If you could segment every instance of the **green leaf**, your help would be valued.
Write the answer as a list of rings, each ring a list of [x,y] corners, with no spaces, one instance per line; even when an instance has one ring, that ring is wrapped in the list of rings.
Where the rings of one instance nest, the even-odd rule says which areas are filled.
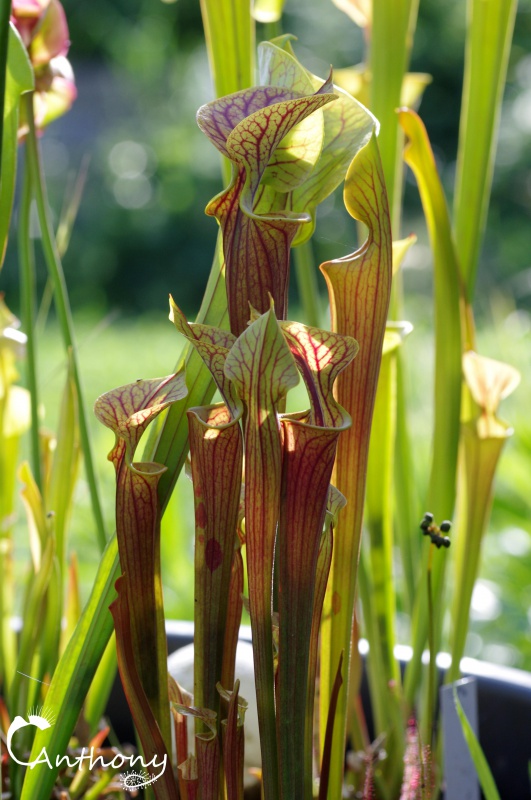
[[[289,208],[300,213],[305,212],[311,215],[311,224],[302,226],[294,241],[294,245],[301,244],[311,238],[315,225],[315,212],[317,207],[343,180],[347,168],[355,154],[369,139],[376,122],[373,116],[357,100],[334,84],[332,89],[336,97],[335,101],[322,108],[323,133],[320,155],[306,181],[294,187],[290,194]],[[318,91],[322,84],[322,80],[309,72],[297,60],[291,48],[290,37],[286,36],[261,44],[259,48],[259,65],[261,81],[269,85],[280,85],[303,94]],[[313,114],[310,120],[318,115]]]
[[[107,609],[115,595],[114,585],[119,569],[116,537],[112,537],[103,555],[89,599],[78,624],[58,664],[47,692],[42,714],[56,718],[53,726],[45,731],[37,731],[32,749],[31,760],[36,759],[44,746],[55,761],[55,756],[64,754],[80,713],[83,702],[113,628],[112,617]],[[50,769],[44,764],[26,772],[20,800],[50,800],[58,769]]]
[[[352,417],[352,427],[339,439],[334,482],[349,503],[338,522],[322,638],[321,719],[325,725],[338,661],[342,651],[346,652],[345,675],[349,676],[350,650],[357,567],[363,511],[369,439],[391,287],[392,257],[390,221],[386,192],[375,133],[357,154],[348,170],[344,193],[345,204],[351,216],[363,222],[369,230],[368,240],[351,256],[324,263],[321,267],[329,289],[333,330],[354,337],[359,344],[360,351],[352,366],[338,377],[336,395],[338,401]],[[344,745],[346,718],[346,690],[339,695],[336,717],[334,751],[341,751]],[[342,764],[332,762],[330,797],[341,795]]]
[[[416,24],[418,5],[418,0],[379,0],[372,3],[372,16],[370,29],[369,67],[371,75],[369,108],[379,121],[381,128],[379,143],[384,176],[394,228],[398,231],[400,216],[402,172],[401,158],[402,138],[399,131],[395,110],[403,102],[402,95],[404,78],[407,73]]]
[[[253,16],[257,21],[265,24],[274,22],[278,22],[281,18],[285,0],[255,0],[253,7]]]
[[[227,800],[243,800],[244,794],[244,719],[247,702],[239,696],[240,683],[237,679],[232,692],[228,692],[219,687],[220,694],[229,703],[228,708],[227,719],[222,722],[223,728],[223,762],[227,788]]]
[[[448,209],[425,128],[417,114],[410,110],[399,110],[399,121],[409,140],[403,156],[416,177],[429,233],[434,262],[435,376],[432,457],[426,506],[437,520],[452,519],[456,495],[456,478],[460,420],[462,374],[461,360],[462,342],[460,308],[462,285],[460,281],[458,260],[451,232]],[[417,593],[413,622],[414,655],[406,672],[405,691],[407,703],[411,703],[419,684],[421,654],[427,637],[428,623],[426,586]],[[444,584],[444,570],[446,559],[438,557],[433,565],[432,584],[434,609],[442,609],[441,594]],[[434,626],[437,648],[441,615],[437,612]]]
[[[113,430],[118,440],[122,440],[126,443],[124,453],[112,451],[108,458],[116,464],[120,456],[126,458],[128,463],[132,462],[139,440],[150,422],[170,405],[186,396],[187,392],[183,372],[179,372],[164,378],[159,378],[144,380],[140,379],[132,384],[124,385],[102,395],[96,401],[93,411],[100,422]]]
[[[329,493],[329,487],[339,435],[350,426],[350,417],[333,398],[333,384],[338,375],[348,366],[358,351],[357,343],[351,338],[294,323],[280,323],[300,372],[305,379],[312,406],[310,413],[284,415],[281,419],[283,454],[280,514],[276,545],[278,581],[279,643],[277,679],[277,704],[280,780],[282,797],[302,797],[307,784],[305,751],[306,731],[313,717],[313,702],[307,707],[308,678],[313,616],[319,611],[314,604],[319,552]]]
[[[490,769],[482,749],[471,725],[462,707],[456,690],[454,688],[454,700],[457,713],[461,723],[463,735],[469,749],[471,757],[477,772],[482,791],[486,800],[501,800]]]
[[[274,692],[272,629],[272,586],[274,547],[280,500],[282,455],[279,424],[277,412],[289,389],[296,385],[299,379],[295,364],[272,308],[245,329],[232,348],[225,365],[225,373],[233,381],[246,407],[247,417],[245,429],[245,519],[250,611],[257,692],[257,704],[262,753],[265,800],[278,800],[277,743]]]
[[[483,540],[488,528],[496,469],[505,443],[512,433],[512,429],[496,416],[500,401],[514,390],[520,381],[519,373],[508,365],[469,351],[463,355],[463,371],[470,397],[468,412],[463,420],[461,443],[461,459],[462,479],[459,486],[458,503],[459,534],[455,544],[456,549],[454,573],[455,583],[452,607],[452,663],[447,675],[447,681],[451,682],[459,677],[461,659],[464,653],[473,590],[478,574]]]
[[[254,55],[255,31],[248,0],[201,0],[201,9],[211,71],[217,98],[252,86],[254,75]]]
[[[71,360],[69,357],[67,376],[61,404],[56,446],[54,451],[47,498],[48,509],[53,513],[54,531],[62,579],[66,568],[65,562],[66,558],[68,525],[72,508],[74,491],[77,479],[80,456],[80,450],[78,420],[78,401]]]
[[[153,790],[157,800],[177,800],[178,794],[171,764],[171,760],[163,737],[143,688],[143,684],[136,670],[136,655],[132,646],[133,639],[130,621],[129,593],[126,579],[122,576],[115,582],[118,595],[110,607],[114,620],[116,635],[118,666],[124,689],[141,743],[147,770],[154,781]],[[166,684],[166,699],[168,697]],[[161,765],[163,769],[159,775]]]
[[[455,239],[468,301],[472,302],[481,243],[485,227],[492,180],[498,123],[517,5],[516,0],[468,0],[468,29],[455,189],[454,216]]]
[[[339,661],[330,697],[330,703],[326,720],[326,730],[324,740],[323,752],[320,775],[319,800],[325,800],[328,796],[332,757],[335,752],[333,745],[333,741],[334,729],[336,725],[337,706],[339,698],[339,694],[343,681],[342,675],[343,657],[343,650],[340,655]]]
[[[387,732],[386,749],[389,754],[388,771],[390,782],[398,788],[402,769],[403,750],[401,696],[401,677],[398,663],[394,657],[396,604],[396,585],[393,560],[395,549],[393,519],[395,509],[393,501],[396,427],[397,351],[403,339],[413,328],[407,322],[400,325],[388,323],[384,339],[382,360],[376,396],[368,459],[365,523],[369,536],[364,540],[365,554],[366,587],[360,589],[366,624],[366,635],[369,640],[370,656],[367,663],[376,735]]]
[[[287,310],[287,293],[290,245],[301,224],[311,219],[308,215],[285,210],[286,194],[276,192],[270,187],[261,185],[261,180],[276,149],[293,127],[334,98],[325,83],[322,92],[300,97],[288,90],[277,87],[260,87],[219,100],[202,107],[198,113],[198,123],[220,151],[227,154],[236,168],[231,185],[208,204],[206,212],[216,217],[221,227],[226,268],[228,306],[232,332],[238,336],[247,324],[249,303],[263,313],[269,304],[269,294],[273,297],[279,316],[285,318]],[[284,171],[285,180],[291,180],[290,173]],[[300,175],[294,174],[294,184],[300,179]],[[291,187],[288,181],[285,192]]]
[[[222,678],[223,654],[229,598],[231,573],[236,544],[242,473],[243,448],[242,435],[238,419],[234,420],[226,406],[219,405],[189,410],[190,446],[195,508],[195,571],[194,646],[194,701],[199,706],[218,711],[219,699],[216,685]]]
[[[1,159],[0,204],[0,268],[3,263],[6,249],[15,187],[17,154],[18,140],[17,140],[20,98],[23,93],[31,91],[34,86],[34,77],[27,51],[20,37],[13,24],[9,22],[9,39],[3,119],[3,127]]]
[[[186,386],[182,372],[163,379],[140,380],[102,395],[94,404],[97,418],[115,432],[116,444],[109,456],[116,468],[116,514],[117,536],[121,567],[124,577],[133,639],[131,646],[142,685],[154,715],[168,744],[170,733],[167,687],[167,653],[163,610],[160,555],[160,512],[157,487],[159,480],[166,468],[154,462],[133,462],[134,453],[143,432],[149,423],[166,408],[186,395]]]
[[[187,411],[189,407],[206,405],[211,402],[215,389],[215,384],[208,369],[194,348],[189,346],[179,360],[175,372],[185,371],[186,378],[187,396],[183,400],[171,405],[167,413],[160,416],[151,426],[144,454],[143,459],[165,464],[167,468],[159,483],[159,495],[162,511],[165,509],[188,453],[188,426]],[[218,235],[217,245],[210,274],[202,304],[196,321],[224,329],[228,328],[228,320],[224,268],[220,235]]]
[[[188,339],[202,359],[212,376],[231,414],[233,420],[239,419],[243,412],[242,404],[231,382],[226,377],[224,371],[225,361],[229,351],[237,338],[231,333],[212,326],[196,323],[189,324],[183,314],[170,296],[170,319],[180,333]]]

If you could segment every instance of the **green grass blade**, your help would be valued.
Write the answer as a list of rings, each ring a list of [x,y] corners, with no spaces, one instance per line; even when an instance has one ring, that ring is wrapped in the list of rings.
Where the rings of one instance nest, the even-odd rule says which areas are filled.
[[[44,746],[55,762],[56,755],[64,754],[78,718],[84,700],[113,629],[112,617],[108,608],[115,596],[114,583],[119,574],[117,541],[114,535],[110,540],[103,554],[91,594],[77,627],[60,660],[48,690],[42,714],[52,714],[56,721],[49,729],[37,732],[32,751],[31,760],[36,759]],[[44,764],[27,771],[19,800],[50,800],[57,772]]]
[[[188,394],[183,400],[171,406],[168,412],[160,417],[152,424],[146,448],[143,455],[143,460],[151,460],[165,465],[167,469],[159,483],[159,497],[162,510],[166,507],[178,477],[185,462],[188,451],[188,425],[187,412],[188,408],[209,404],[214,394],[215,385],[209,371],[193,347],[189,344],[174,370],[185,369]],[[228,318],[224,271],[220,235],[218,241],[210,275],[203,301],[195,322],[207,324],[224,329],[228,328]]]
[[[20,99],[21,94],[33,89],[34,77],[27,51],[19,35],[9,21],[11,6],[10,0],[2,0],[0,8],[0,107],[3,111],[0,115],[0,247],[0,268],[2,265],[6,250],[15,186],[18,145],[17,137]]]
[[[405,152],[405,160],[412,168],[418,183],[432,248],[434,261],[435,343],[435,379],[434,426],[431,469],[426,510],[431,511],[438,522],[452,517],[455,503],[458,447],[460,427],[461,379],[461,338],[459,266],[451,233],[447,206],[426,131],[418,115],[409,110],[400,110],[400,121],[409,139]],[[414,655],[406,672],[405,691],[406,701],[411,705],[419,684],[420,662],[428,631],[428,620],[426,588],[421,580],[417,594],[413,620]],[[441,601],[444,579],[445,557],[438,557],[433,565],[432,580],[434,607],[437,611],[435,644],[438,649]]]
[[[0,7],[0,109],[4,110],[6,87],[6,78],[8,57],[9,37],[10,28],[9,23],[11,11],[11,0],[1,0]],[[2,112],[0,116],[0,154],[2,150],[4,130],[4,116]],[[0,182],[2,177],[3,159],[0,165]]]
[[[42,490],[41,461],[41,446],[39,434],[39,391],[37,369],[37,339],[35,327],[36,301],[36,286],[34,246],[30,234],[30,216],[32,197],[31,177],[27,165],[24,171],[23,181],[18,213],[18,253],[20,269],[20,287],[22,324],[27,336],[26,353],[26,384],[30,394],[31,423],[30,436],[31,467],[37,486]]]
[[[84,400],[84,396],[75,341],[73,323],[68,294],[61,261],[51,221],[45,181],[34,119],[33,94],[26,96],[26,110],[29,126],[27,154],[28,162],[41,230],[43,251],[54,290],[54,297],[60,326],[66,349],[71,351],[72,369],[78,400],[78,415],[81,443],[83,452],[86,475],[90,493],[93,514],[96,527],[96,537],[101,551],[105,549],[106,535],[93,458]]]
[[[61,403],[61,408],[57,434],[57,443],[54,451],[52,467],[49,482],[49,488],[46,494],[46,505],[54,514],[54,534],[56,538],[56,548],[63,583],[67,569],[67,541],[69,522],[74,500],[74,494],[78,473],[80,449],[77,416],[78,401],[73,372],[71,353],[69,353],[68,364],[65,386]]]
[[[477,772],[482,791],[486,800],[501,800],[492,774],[480,744],[469,721],[462,707],[456,690],[454,688],[454,700],[458,716],[461,723],[463,734],[468,747],[475,767]]]
[[[395,109],[401,104],[403,78],[408,68],[411,47],[416,23],[418,0],[375,0],[372,4],[372,21],[370,35],[370,49],[371,93],[370,108],[380,123],[379,146],[395,236],[399,233],[398,229],[400,214],[401,193],[400,188],[402,168],[401,161],[402,136],[399,130]]]
[[[104,714],[113,685],[117,670],[117,660],[115,634],[113,633],[105,649],[86,698],[84,710],[84,716],[89,726],[90,734],[95,735],[98,729],[100,721]]]
[[[493,170],[498,122],[517,5],[517,0],[468,0],[468,30],[455,191],[454,224],[456,245],[459,253],[463,279],[466,285],[468,301],[472,300],[476,278],[479,254],[486,221]]]
[[[255,51],[255,23],[251,13],[251,5],[248,0],[201,0],[201,9],[211,73],[216,97],[221,97],[252,86],[254,81]],[[223,158],[223,176],[226,184],[230,179],[231,169],[228,161]]]

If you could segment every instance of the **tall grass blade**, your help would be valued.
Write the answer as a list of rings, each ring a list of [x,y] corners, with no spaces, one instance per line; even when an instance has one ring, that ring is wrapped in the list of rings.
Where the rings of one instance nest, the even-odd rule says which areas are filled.
[[[43,250],[54,291],[54,298],[65,348],[71,351],[73,373],[78,399],[78,414],[81,442],[87,479],[96,529],[96,536],[101,552],[105,548],[106,536],[92,451],[92,446],[88,426],[81,375],[75,342],[73,322],[63,269],[52,225],[46,187],[34,118],[33,93],[25,98],[25,109],[29,125],[27,145],[28,168],[30,173],[32,187],[35,197],[41,232]]]
[[[452,237],[446,202],[425,128],[417,114],[410,110],[400,110],[399,119],[409,140],[403,156],[414,172],[418,184],[429,233],[434,261],[435,382],[434,395],[434,426],[427,507],[439,521],[452,518],[456,496],[457,462],[460,427],[461,386],[461,286],[458,261]],[[418,589],[413,619],[413,635],[414,655],[406,671],[405,696],[410,707],[419,684],[421,656],[426,640],[428,628],[428,606],[425,582],[421,581]],[[433,566],[432,577],[433,599],[436,616],[434,623],[436,650],[439,646],[443,586],[446,558],[437,558]],[[425,545],[427,558],[430,545]]]
[[[480,744],[469,721],[462,707],[456,690],[454,688],[454,699],[456,710],[460,720],[464,737],[467,744],[478,775],[478,777],[485,800],[501,800],[492,774]]]
[[[468,0],[468,26],[463,95],[462,101],[454,203],[454,223],[455,239],[468,301],[472,302],[476,278],[481,243],[485,227],[492,180],[498,123],[517,5],[517,0]]]
[[[44,746],[53,757],[65,752],[81,710],[82,705],[102,655],[113,630],[113,622],[108,607],[116,595],[114,583],[119,574],[117,542],[114,536],[109,542],[103,555],[89,599],[78,624],[58,664],[47,692],[42,714],[52,714],[56,721],[52,727],[44,731],[37,731],[30,759],[36,759]],[[49,800],[52,793],[58,769],[50,769],[45,765],[41,765],[26,772],[20,800]]]
[[[18,127],[20,98],[23,93],[31,91],[34,85],[34,75],[27,51],[16,29],[9,21],[11,6],[10,0],[2,0],[0,9],[0,93],[0,171],[0,269],[4,260],[7,244],[15,187],[18,146]]]

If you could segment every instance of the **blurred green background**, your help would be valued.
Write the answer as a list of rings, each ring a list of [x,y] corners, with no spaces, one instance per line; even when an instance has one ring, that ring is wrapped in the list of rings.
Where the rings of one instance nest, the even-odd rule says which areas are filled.
[[[198,308],[211,263],[217,225],[203,213],[208,200],[221,189],[219,156],[195,125],[196,108],[213,98],[204,46],[198,0],[92,0],[91,4],[64,0],[72,42],[69,57],[75,70],[79,96],[69,114],[45,131],[42,144],[52,206],[58,218],[68,182],[88,157],[88,173],[81,207],[64,265],[76,322],[88,405],[104,390],[136,379],[170,373],[182,346],[166,317],[169,292],[192,319]],[[474,596],[468,654],[531,669],[531,491],[531,417],[529,412],[531,353],[531,0],[520,0],[500,127],[500,138],[486,239],[480,267],[477,312],[481,353],[513,363],[522,372],[522,385],[502,408],[502,414],[517,430],[502,459],[482,574]],[[465,7],[463,0],[421,0],[412,68],[434,76],[419,109],[429,132],[447,193],[450,198],[454,179],[464,51]],[[414,231],[420,240],[410,253],[405,267],[406,315],[416,328],[405,346],[409,358],[410,424],[415,441],[417,494],[424,497],[430,442],[430,400],[432,395],[431,260],[415,182],[409,172],[405,187],[405,211],[402,236]],[[284,29],[297,35],[296,51],[303,64],[324,77],[330,66],[347,67],[362,60],[362,33],[328,0],[286,0]],[[163,556],[167,615],[190,618],[193,606],[191,565],[193,557],[191,491],[183,479],[164,520]],[[355,227],[343,208],[340,190],[320,207],[314,245],[317,262],[345,255],[356,247]],[[64,355],[52,317],[39,343],[40,373],[47,426],[54,428],[64,376]],[[83,587],[86,594],[98,559],[84,479],[80,480],[71,542],[82,562]],[[104,459],[113,437],[93,422],[98,470],[102,479],[108,529],[113,527],[113,471]],[[18,261],[12,238],[0,284],[10,308],[18,311]],[[297,290],[292,280],[292,317],[297,317]],[[22,519],[18,541],[22,557],[26,534]],[[38,261],[40,291],[44,287],[45,269]],[[401,620],[401,640],[407,642],[407,619]]]

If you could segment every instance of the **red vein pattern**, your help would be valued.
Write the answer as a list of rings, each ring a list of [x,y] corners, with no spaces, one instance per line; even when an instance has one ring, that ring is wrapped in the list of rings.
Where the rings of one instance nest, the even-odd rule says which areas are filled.
[[[219,697],[215,685],[222,679],[223,653],[232,567],[236,544],[242,473],[243,447],[241,428],[237,420],[232,420],[229,410],[222,404],[205,408],[190,409],[188,413],[191,460],[195,507],[195,623],[194,696],[197,705],[217,711],[219,706]]]
[[[116,438],[115,446],[109,455],[116,472],[116,527],[120,563],[127,590],[132,650],[143,689],[164,735],[169,737],[166,652],[160,569],[160,510],[157,493],[158,482],[166,467],[152,462],[133,462],[134,454],[142,433],[150,422],[163,410],[186,395],[187,391],[183,372],[162,379],[140,380],[133,384],[120,387],[98,398],[95,405],[95,413],[99,420],[114,431]]]
[[[272,585],[275,536],[279,511],[282,457],[279,424],[277,416],[278,407],[289,389],[298,383],[298,372],[272,309],[250,325],[237,340],[226,361],[225,374],[234,382],[247,410],[245,433],[245,519],[250,611],[253,638],[258,714],[261,743],[265,798],[278,798],[277,758],[273,671],[272,626]]]
[[[329,608],[331,618],[324,627],[323,650],[327,654],[324,666],[323,697],[330,697],[336,668],[341,650],[345,652],[345,676],[349,676],[350,644],[357,568],[363,511],[369,439],[390,294],[392,267],[391,231],[387,198],[375,134],[356,157],[348,170],[345,185],[345,204],[351,216],[362,221],[369,229],[368,239],[360,249],[350,256],[323,264],[321,268],[327,281],[330,297],[333,329],[354,337],[360,345],[360,353],[351,367],[340,375],[336,384],[336,398],[352,417],[352,428],[339,440],[334,483],[347,499],[348,504],[338,523],[331,574]],[[337,748],[341,751],[346,722],[346,689],[339,696],[334,737],[338,737]],[[332,773],[340,767],[332,765]]]
[[[110,609],[113,616],[116,633],[117,652],[119,672],[127,699],[142,746],[145,762],[149,764],[154,758],[159,765],[165,757],[166,766],[161,775],[152,785],[156,800],[178,800],[178,794],[171,766],[171,758],[168,754],[164,740],[145,693],[142,682],[136,668],[136,660],[132,645],[133,635],[130,627],[131,609],[129,604],[130,592],[126,579],[120,576],[115,584],[119,597],[111,604]],[[147,766],[148,772],[153,776],[159,773],[151,766]]]
[[[236,169],[231,185],[207,205],[207,213],[217,218],[222,230],[231,331],[238,336],[248,323],[248,302],[264,313],[269,306],[269,295],[273,296],[279,317],[286,317],[290,246],[301,224],[311,220],[307,214],[297,214],[285,210],[285,196],[277,197],[274,190],[259,184],[275,151],[286,135],[300,122],[335,98],[333,94],[328,93],[299,97],[281,87],[260,87],[213,102],[201,108],[198,114],[199,125],[223,154],[231,159]]]

